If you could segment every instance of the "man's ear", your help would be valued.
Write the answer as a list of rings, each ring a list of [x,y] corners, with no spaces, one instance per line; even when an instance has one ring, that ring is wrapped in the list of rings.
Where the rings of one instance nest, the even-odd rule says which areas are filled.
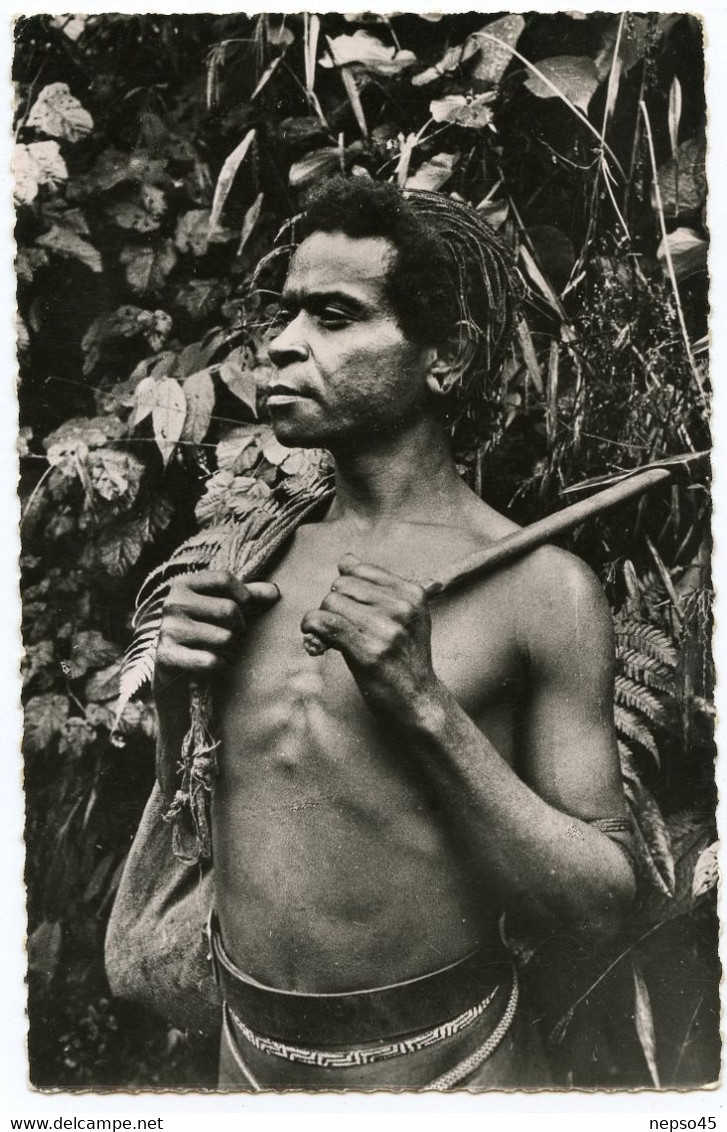
[[[450,336],[433,349],[433,359],[426,379],[429,390],[436,396],[446,396],[456,384],[460,382],[472,359],[476,348],[472,337],[464,331]]]

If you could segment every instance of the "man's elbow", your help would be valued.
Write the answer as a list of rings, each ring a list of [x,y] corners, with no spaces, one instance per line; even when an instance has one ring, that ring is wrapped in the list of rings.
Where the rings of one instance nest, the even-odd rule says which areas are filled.
[[[636,892],[636,878],[631,864],[624,854],[619,853],[619,860],[615,862],[606,883],[600,890],[600,896],[593,900],[591,909],[579,926],[582,932],[598,942],[606,942],[614,938],[622,928],[634,903]]]

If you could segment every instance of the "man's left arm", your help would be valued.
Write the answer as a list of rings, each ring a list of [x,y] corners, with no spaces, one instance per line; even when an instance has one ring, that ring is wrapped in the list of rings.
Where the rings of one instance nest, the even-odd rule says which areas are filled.
[[[626,816],[612,724],[612,649],[610,612],[596,580],[579,561],[563,554],[557,582],[547,587],[551,609],[542,609],[542,588],[532,616],[522,609],[523,643],[528,659],[527,709],[523,722],[517,772],[509,766],[434,673],[431,662],[429,617],[422,589],[374,566],[345,562],[338,590],[303,620],[303,630],[315,632],[343,654],[371,710],[399,732],[400,741],[431,782],[454,827],[467,842],[475,865],[492,894],[525,926],[557,925],[601,933],[614,931],[634,897],[634,875],[624,851],[589,821]]]

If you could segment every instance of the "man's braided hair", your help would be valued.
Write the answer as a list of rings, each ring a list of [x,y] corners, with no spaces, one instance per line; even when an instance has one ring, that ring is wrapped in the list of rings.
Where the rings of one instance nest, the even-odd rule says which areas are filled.
[[[310,195],[304,213],[295,224],[294,243],[298,243],[316,231],[341,232],[353,238],[382,236],[389,239],[396,251],[387,273],[387,288],[391,304],[405,335],[426,346],[457,338],[466,360],[460,380],[451,391],[448,409],[458,448],[489,433],[495,414],[498,374],[510,345],[521,290],[509,250],[477,211],[465,203],[431,191],[400,190],[393,185],[360,178],[332,177]]]

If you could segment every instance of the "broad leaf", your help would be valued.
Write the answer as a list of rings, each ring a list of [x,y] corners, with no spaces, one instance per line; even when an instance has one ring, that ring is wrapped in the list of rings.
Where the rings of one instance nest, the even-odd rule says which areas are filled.
[[[263,455],[268,462],[275,466],[281,465],[291,454],[291,449],[281,444],[276,438],[271,430],[266,430],[261,437],[261,450]]]
[[[57,921],[44,920],[30,935],[27,943],[28,969],[30,973],[48,983],[53,979],[59,963],[62,940],[62,931],[61,924]]]
[[[434,121],[452,123],[463,127],[475,129],[490,125],[492,121],[492,115],[491,104],[495,94],[490,93],[470,99],[461,95],[447,95],[444,99],[432,102],[429,107],[430,113]]]
[[[719,875],[718,856],[719,842],[715,841],[703,850],[696,863],[692,883],[692,896],[695,900],[707,893],[717,882]]]
[[[218,372],[221,379],[234,395],[250,408],[252,412],[256,414],[256,383],[254,374],[249,367],[249,352],[240,347],[231,352],[227,359],[219,365]]]
[[[525,86],[535,95],[540,98],[551,98],[559,95],[586,112],[591,98],[600,83],[596,68],[592,60],[586,56],[574,56],[564,55],[538,61],[537,68],[548,82],[543,81],[539,76],[531,73],[525,81]]]
[[[668,247],[677,280],[681,280],[707,268],[707,262],[708,242],[691,228],[681,227],[667,234],[666,242],[662,239],[657,249],[657,256],[661,261],[666,261],[666,247]]]
[[[436,155],[430,160],[423,163],[414,175],[407,179],[405,187],[409,189],[436,191],[442,187],[451,176],[458,159],[456,154],[442,153]]]
[[[237,251],[238,256],[241,254],[257,223],[261,213],[264,197],[262,192],[257,195],[254,202],[246,211],[241,230],[240,240]]]
[[[157,381],[158,387],[152,417],[154,436],[166,466],[183,432],[186,413],[186,398],[184,392],[178,382],[170,378],[165,378]]]
[[[83,107],[79,100],[72,95],[67,84],[58,82],[44,87],[29,114],[26,125],[38,129],[52,137],[60,137],[75,143],[90,133],[94,125],[92,117]]]
[[[57,142],[53,141],[32,142],[28,145],[19,144],[15,146],[13,157],[14,180],[14,197],[17,204],[31,204],[37,195],[39,186],[43,184],[55,184],[68,179],[68,171]]]
[[[654,1087],[661,1088],[656,1055],[656,1041],[653,1016],[647,984],[636,961],[632,959],[635,999],[634,1016],[635,1026]]]
[[[515,47],[525,26],[525,21],[521,15],[511,14],[494,21],[481,30],[487,35],[495,37],[503,42],[503,47],[499,47],[480,33],[475,33],[473,38],[480,41],[480,51],[474,58],[469,75],[474,79],[495,84],[499,83],[513,56],[511,49]]]
[[[30,754],[41,754],[59,732],[69,712],[69,704],[65,695],[45,693],[29,699],[25,709],[24,734],[24,747]]]
[[[187,409],[183,433],[183,439],[198,444],[202,442],[209,428],[215,400],[214,383],[209,370],[203,370],[187,377],[182,386],[186,399]]]
[[[209,223],[210,234],[218,227],[224,205],[231,189],[236,174],[250,147],[255,136],[255,129],[250,129],[239,144],[230,154],[225,161],[220,172],[215,189]]]
[[[156,403],[156,391],[157,383],[154,378],[149,376],[142,379],[136,387],[134,394],[134,410],[130,422],[132,428],[139,424],[151,414]]]
[[[195,516],[202,527],[212,526],[226,521],[233,517],[240,519],[260,505],[271,493],[271,489],[262,481],[253,477],[238,475],[229,470],[219,472],[208,481],[205,493],[200,499],[195,510]]]
[[[412,84],[416,86],[425,85],[469,63],[467,70],[477,80],[495,84],[499,82],[512,56],[511,48],[515,46],[524,27],[523,16],[512,14],[491,22],[469,36],[460,44],[448,49],[436,64],[412,78]],[[500,47],[485,36],[492,36],[502,41],[504,47]]]
[[[175,244],[180,252],[200,256],[204,255],[207,251],[209,243],[209,211],[205,209],[194,209],[184,213],[178,220],[175,237]]]
[[[250,469],[258,459],[259,451],[256,441],[260,432],[259,428],[251,426],[241,426],[231,430],[229,434],[217,445],[216,453],[219,469],[227,469],[235,473],[242,473]]]
[[[79,261],[96,273],[102,272],[103,266],[100,254],[92,245],[81,237],[74,231],[54,225],[50,230],[37,238],[37,244],[61,256]]]
[[[86,679],[83,690],[85,701],[92,703],[104,703],[116,698],[118,694],[119,679],[122,660],[118,660],[95,672]]]
[[[227,281],[218,279],[208,279],[204,278],[187,280],[176,290],[174,299],[175,305],[182,308],[193,319],[201,319],[216,311],[229,292]]]
[[[50,26],[59,30],[73,42],[77,41],[82,34],[89,18],[87,15],[77,15],[73,16],[65,15],[51,17]]]
[[[327,37],[330,54],[323,56],[320,62],[321,67],[340,67],[352,64],[357,64],[374,74],[391,76],[398,74],[416,64],[417,59],[413,52],[406,50],[397,50],[395,46],[386,46],[376,37],[363,30],[359,30],[351,36],[345,34],[334,38]]]
[[[291,166],[289,172],[289,182],[291,187],[298,188],[329,175],[340,170],[340,151],[335,147],[326,147],[308,153],[302,158]]]
[[[122,250],[119,260],[126,265],[126,276],[131,289],[140,294],[157,291],[163,287],[169,274],[176,264],[177,254],[171,239],[167,238],[154,245],[128,247]]]
[[[156,230],[160,227],[166,211],[166,200],[162,191],[154,185],[142,185],[134,196],[122,201],[115,202],[108,206],[106,211],[120,227],[144,234]]]
[[[697,211],[704,204],[706,193],[705,158],[706,148],[704,140],[699,138],[693,138],[680,145],[675,156],[658,169],[658,181],[662,205],[666,216],[672,218],[682,214]],[[656,197],[652,187],[652,205],[656,205]]]
[[[120,650],[117,646],[108,641],[96,630],[82,630],[74,633],[71,643],[69,662],[70,668],[67,674],[72,679],[78,678],[90,670],[105,667],[118,658]]]
[[[137,497],[144,472],[144,464],[138,457],[127,451],[107,448],[99,448],[89,454],[86,464],[89,483],[95,493],[107,502],[121,505],[122,509],[131,507]]]

